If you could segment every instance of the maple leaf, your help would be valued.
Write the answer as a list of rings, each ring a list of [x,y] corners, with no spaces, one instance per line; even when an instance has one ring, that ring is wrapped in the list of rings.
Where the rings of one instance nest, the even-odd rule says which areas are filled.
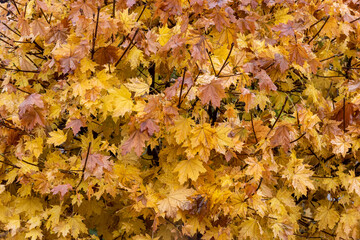
[[[347,152],[350,147],[351,149],[351,143],[350,143],[348,138],[344,136],[335,136],[335,139],[331,140],[331,142],[334,146],[333,152],[336,154],[340,154],[344,157],[345,157]]]
[[[125,154],[129,153],[133,148],[135,152],[139,157],[142,154],[145,146],[145,142],[149,140],[149,136],[147,132],[146,131],[136,130],[135,131],[131,133],[129,138],[123,143],[122,148],[122,155],[127,155]]]
[[[70,226],[70,230],[73,236],[76,238],[78,237],[80,233],[84,233],[88,230],[86,226],[83,222],[84,218],[80,215],[76,214],[77,215],[72,216],[67,219],[67,223],[66,224]]]
[[[36,93],[29,95],[19,106],[19,117],[22,123],[27,129],[32,130],[37,124],[41,126],[45,126],[45,120],[44,116],[45,112],[45,107],[44,103],[40,94],[34,94]]]
[[[292,186],[302,194],[305,195],[307,194],[307,188],[314,190],[315,188],[310,178],[313,174],[313,171],[312,171],[308,169],[308,165],[302,163],[302,160],[298,159],[294,156],[294,153],[292,153],[292,158],[285,170],[283,172],[283,177],[288,179],[291,180]]]
[[[150,88],[149,84],[145,82],[138,78],[131,78],[130,81],[130,83],[125,83],[124,85],[131,91],[135,92],[135,97],[141,96],[145,94],[149,93],[149,88]]]
[[[72,129],[75,136],[78,132],[79,132],[81,127],[85,127],[86,125],[86,124],[83,118],[77,119],[79,118],[70,118],[67,123],[65,129],[73,128]]]
[[[342,103],[337,105],[336,109],[333,112],[332,120],[342,121],[340,128],[345,129],[350,125],[354,123],[354,118],[356,107],[353,103],[349,102],[346,102],[345,105]],[[345,127],[344,125],[345,123]]]
[[[141,123],[140,128],[141,131],[147,130],[150,137],[151,136],[156,132],[159,132],[160,128],[159,127],[155,122],[155,121],[151,119],[147,119],[147,120]]]
[[[257,160],[256,158],[251,157],[246,159],[245,158],[245,162],[249,165],[248,166],[246,169],[246,175],[253,176],[255,181],[259,181],[262,176],[262,172],[265,171],[265,168],[264,168],[262,163]]]
[[[299,43],[291,45],[290,46],[290,62],[294,62],[300,65],[301,66],[303,66],[305,61],[306,61],[309,59],[309,55],[308,55],[307,51],[302,44],[297,44]]]
[[[327,228],[328,227],[329,229],[333,229],[340,218],[339,214],[336,209],[329,206],[329,205],[327,206],[320,206],[316,209],[316,213],[314,219],[314,220],[319,221],[319,230],[322,230]]]
[[[180,184],[184,184],[188,179],[195,181],[197,180],[200,174],[206,172],[206,170],[203,166],[203,164],[199,159],[195,158],[190,158],[192,159],[184,160],[178,163],[174,170],[175,172],[179,172],[179,180]]]
[[[106,47],[101,47],[97,49],[94,55],[94,59],[96,63],[100,65],[109,64],[115,63],[118,59],[119,58],[117,53],[118,49],[118,48],[115,47],[110,45]]]
[[[252,218],[248,218],[248,219],[242,222],[240,226],[241,229],[239,235],[243,237],[242,238],[246,239],[245,238],[249,237],[253,239],[261,239],[261,235],[263,234],[263,231],[259,223],[256,219]]]
[[[48,144],[54,144],[56,146],[60,145],[65,142],[67,138],[67,134],[63,134],[65,133],[61,130],[59,129],[56,130],[58,131],[54,131],[49,133],[50,137],[47,141]]]
[[[286,152],[290,149],[291,143],[290,145],[291,138],[293,134],[291,134],[290,129],[288,125],[284,124],[284,125],[277,127],[274,134],[271,139],[271,145],[274,147],[279,145],[283,147],[285,152]]]
[[[169,193],[166,198],[165,198],[157,203],[159,211],[166,214],[166,216],[175,218],[178,210],[179,209],[183,209],[184,211],[189,204],[190,204],[190,200],[187,199],[192,195],[194,191],[193,189],[182,188],[177,190],[176,190]]]
[[[109,110],[113,112],[113,117],[117,117],[125,115],[125,113],[129,112],[132,110],[133,102],[131,96],[131,94],[124,85],[121,85],[120,89],[118,88],[112,88],[108,90],[109,94],[108,96],[103,97],[104,107]]]
[[[51,191],[54,195],[60,193],[61,198],[63,198],[68,191],[73,189],[71,185],[69,184],[64,184],[62,185],[58,185],[54,187],[53,188]]]
[[[266,72],[266,71],[262,69],[260,72],[255,75],[255,78],[259,79],[259,84],[260,90],[272,91],[276,91],[277,89],[277,88],[274,84],[269,76]]]
[[[170,132],[174,133],[174,137],[175,137],[177,143],[180,144],[184,142],[188,137],[191,131],[193,122],[190,118],[186,118],[181,116],[179,118],[175,120],[175,123],[173,127],[171,129],[170,127]]]
[[[94,154],[89,154],[88,157],[86,168],[86,170],[84,174],[84,179],[86,180],[90,175],[94,175],[96,177],[100,179],[102,177],[104,168],[105,169],[111,172],[113,163],[114,162],[107,160],[111,157],[96,153]],[[82,164],[85,165],[86,158],[82,158]]]
[[[36,228],[32,229],[28,232],[25,234],[25,238],[31,238],[31,240],[33,240],[42,239],[43,237],[42,230],[39,228]]]
[[[200,92],[199,97],[203,104],[207,104],[211,103],[214,107],[220,107],[220,103],[222,99],[226,96],[223,85],[221,80],[214,80],[210,83],[199,87]]]

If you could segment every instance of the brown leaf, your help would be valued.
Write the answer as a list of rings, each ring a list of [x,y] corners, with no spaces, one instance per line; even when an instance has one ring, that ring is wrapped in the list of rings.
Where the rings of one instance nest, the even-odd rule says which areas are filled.
[[[19,106],[19,117],[22,123],[27,129],[32,130],[35,126],[37,124],[41,126],[45,126],[45,120],[44,118],[45,110],[44,108],[45,106],[40,94],[30,94]]]
[[[214,107],[220,107],[220,103],[222,99],[226,96],[224,89],[224,87],[221,80],[213,80],[211,83],[204,85],[198,88],[200,92],[199,97],[201,100],[202,104],[207,104],[211,103]]]
[[[100,65],[102,65],[110,63],[110,64],[115,63],[118,59],[119,58],[117,52],[118,50],[119,49],[113,46],[108,46],[106,47],[101,47],[95,52],[94,57],[95,62],[99,64]]]
[[[289,126],[287,125],[282,125],[278,127],[277,127],[274,134],[271,139],[271,145],[274,147],[281,145],[283,148],[286,153],[290,148],[291,135]]]
[[[84,179],[86,179],[90,176],[92,175],[98,178],[99,180],[102,176],[104,168],[105,169],[109,171],[113,170],[112,169],[113,162],[108,160],[111,156],[107,156],[97,153],[93,154],[89,154],[85,172],[84,175]],[[83,158],[82,163],[84,166],[86,158]]]
[[[85,127],[86,125],[84,119],[80,118],[82,119],[75,118],[71,118],[67,123],[65,129],[72,128],[74,135],[75,135],[79,132],[81,127]]]
[[[262,69],[260,72],[255,75],[255,78],[259,79],[259,87],[262,92],[262,90],[271,91],[276,91],[277,89],[277,88],[269,76],[266,72],[266,71]]]
[[[149,136],[147,132],[146,131],[136,130],[135,131],[131,133],[130,137],[123,143],[122,148],[122,155],[127,155],[125,154],[129,153],[133,148],[138,157],[139,156],[143,153],[143,150],[145,146],[145,143],[148,139],[149,141]]]
[[[346,102],[345,107],[344,106],[343,102],[340,102],[336,108],[333,112],[332,117],[332,119],[337,121],[342,122],[339,126],[342,130],[344,127],[344,123],[345,125],[345,129],[350,125],[354,123],[354,114],[355,116],[356,105],[350,102]],[[345,110],[345,114],[344,112]],[[345,115],[345,119],[344,117]]]
[[[159,127],[155,122],[153,119],[147,119],[146,121],[142,122],[140,126],[140,130],[143,131],[147,130],[147,131],[151,137],[155,132],[159,132],[160,128]]]
[[[290,46],[290,62],[295,62],[301,66],[303,66],[304,62],[309,58],[309,55],[308,55],[306,50],[302,44],[297,44],[299,43]]]

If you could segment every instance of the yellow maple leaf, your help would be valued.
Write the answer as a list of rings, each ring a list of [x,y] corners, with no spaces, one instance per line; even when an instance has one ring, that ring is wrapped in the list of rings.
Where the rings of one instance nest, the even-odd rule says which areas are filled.
[[[173,133],[175,133],[174,136],[177,143],[180,144],[184,142],[188,137],[192,128],[191,126],[195,123],[194,122],[191,118],[187,118],[180,116],[176,121],[175,119],[175,124],[170,128],[170,132]]]
[[[245,220],[240,226],[241,229],[239,235],[241,238],[245,239],[248,237],[251,239],[261,239],[261,234],[262,236],[263,231],[258,221],[257,220],[253,218],[248,218],[250,219]]]
[[[70,231],[71,226],[64,221],[59,222],[57,225],[56,224],[53,228],[54,232],[57,233],[57,234],[59,238],[61,234],[64,237],[68,236],[67,235]]]
[[[33,229],[32,229],[28,232],[26,233],[25,238],[31,238],[31,240],[42,239],[43,237],[42,230],[39,228],[35,228]]]
[[[204,124],[196,126],[192,131],[192,137],[190,138],[191,142],[193,148],[198,146],[201,144],[206,147],[210,149],[213,149],[214,147],[214,141],[213,137],[216,132],[216,130],[212,128],[210,124],[206,123],[204,123]]]
[[[160,28],[159,29],[159,33],[158,42],[163,46],[168,42],[172,35],[171,33],[171,29],[168,28],[166,23],[166,25]]]
[[[87,231],[87,227],[86,226],[83,222],[84,218],[82,216],[78,215],[74,215],[74,216],[68,218],[67,221],[67,225],[71,226],[70,227],[71,233],[74,238],[77,238],[80,233],[84,233]]]
[[[127,88],[123,85],[119,88],[112,88],[108,90],[109,94],[102,99],[104,104],[104,112],[108,111],[113,112],[112,116],[115,117],[124,116],[126,112],[130,112],[132,110],[133,102],[131,96],[131,94]]]
[[[25,142],[25,148],[26,150],[30,150],[34,155],[37,159],[39,157],[43,150],[43,139],[39,137],[38,137],[33,140]]]
[[[197,158],[190,158],[192,159],[184,160],[178,163],[174,170],[175,172],[179,172],[179,182],[183,184],[189,179],[193,179],[191,180],[196,181],[200,174],[206,172],[206,170],[203,166],[203,163]]]
[[[333,152],[336,154],[341,154],[344,158],[349,148],[351,148],[351,143],[350,139],[344,136],[342,137],[335,136],[335,139],[331,140],[331,142],[333,145]]]
[[[54,131],[49,133],[50,137],[47,141],[48,144],[54,144],[56,146],[60,145],[66,141],[67,137],[67,136],[62,130],[58,129],[56,130],[58,131]]]
[[[225,125],[221,125],[216,127],[216,131],[214,135],[215,149],[216,151],[220,153],[225,154],[226,150],[225,146],[226,147],[230,148],[234,146],[234,143],[230,137],[229,139],[229,134],[231,131],[232,130],[231,127]]]
[[[329,204],[326,205],[328,206],[323,205],[319,206],[316,210],[317,213],[316,214],[314,220],[319,221],[318,224],[319,230],[322,230],[328,228],[332,229],[334,228],[336,223],[338,222],[340,218],[339,214],[335,208],[330,208]]]
[[[124,84],[130,91],[135,92],[135,97],[141,96],[149,92],[149,89],[150,85],[138,78],[131,78],[129,83]]]
[[[301,194],[306,195],[307,193],[307,188],[314,190],[315,188],[310,178],[313,174],[313,170],[312,172],[309,168],[308,170],[309,165],[303,163],[302,159],[297,159],[295,155],[295,153],[293,153],[290,161],[286,167],[283,172],[283,177],[286,178],[291,181],[292,184],[294,188],[300,192]]]
[[[248,165],[248,167],[246,169],[246,175],[251,176],[253,176],[255,181],[259,181],[262,176],[262,172],[266,169],[263,166],[263,164],[257,160],[257,159],[253,157],[248,157],[250,158],[245,159],[245,161]]]
[[[275,12],[274,16],[275,18],[275,25],[282,23],[286,23],[285,24],[289,21],[294,19],[293,15],[288,14],[289,10],[289,8],[282,8]]]
[[[177,213],[178,209],[178,208],[183,209],[187,206],[186,205],[190,203],[190,202],[187,198],[192,195],[194,191],[193,189],[182,188],[177,190],[173,191],[167,195],[167,197],[162,200],[158,202],[158,208],[161,213],[165,213],[167,217],[175,217]]]

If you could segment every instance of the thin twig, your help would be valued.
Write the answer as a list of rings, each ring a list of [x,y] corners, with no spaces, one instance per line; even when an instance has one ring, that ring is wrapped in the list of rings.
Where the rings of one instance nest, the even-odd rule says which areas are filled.
[[[22,72],[29,73],[38,73],[41,71],[29,70],[24,70],[18,69],[8,68],[1,66],[0,65],[0,69],[2,69],[10,71]]]
[[[44,12],[40,6],[40,10],[44,17],[47,23],[50,24],[50,22],[47,18]]]
[[[345,114],[346,108],[346,99],[344,96],[343,103],[343,128],[344,134],[346,131],[346,127],[345,122],[346,112]]]
[[[324,27],[328,20],[329,20],[330,16],[328,16],[325,20],[324,24],[322,26],[316,34],[309,40],[308,44],[310,44],[319,34]]]
[[[251,112],[250,111],[251,122],[252,128],[256,142],[257,145],[258,141],[255,130],[253,122],[253,117]]]
[[[78,184],[75,189],[77,189],[83,180],[84,178],[84,172],[85,172],[88,159],[90,151],[91,143],[90,141],[89,143],[86,156],[84,166],[82,170],[82,175],[80,180]]]
[[[20,12],[16,3],[15,0],[10,1],[13,2],[14,5],[18,13],[19,15],[20,13]]]
[[[216,71],[212,60],[209,52],[207,48],[206,51],[209,57],[211,64],[212,67],[215,75],[216,75]]]
[[[117,67],[117,66],[121,61],[123,57],[124,57],[126,53],[130,48],[130,47],[132,44],[132,43],[134,40],[139,30],[139,27],[134,34],[134,35],[129,44],[125,50],[122,54],[117,62],[115,63],[115,67]]]
[[[0,154],[4,159],[8,161],[9,162],[7,162],[0,160],[0,162],[13,167],[19,169],[21,168],[17,166],[9,161],[5,156],[6,155],[4,155],[0,153]]]
[[[226,59],[225,60],[225,61],[219,71],[216,75],[217,76],[219,76],[222,71],[226,65],[229,58],[233,49],[234,45],[234,42],[233,44],[232,42],[231,47]]]
[[[180,105],[180,107],[182,102],[183,102],[190,91],[192,87],[195,83],[199,76],[201,72],[201,70],[199,70],[199,72],[197,76],[195,78],[192,86],[189,87],[183,98],[183,100],[181,100]]]
[[[306,135],[306,132],[303,133],[303,134],[296,139],[290,142],[291,143],[293,143],[299,140],[304,136]]]
[[[99,21],[100,7],[98,7],[97,12],[97,16],[95,30],[93,37],[93,44],[91,52],[91,58],[93,61],[95,50],[95,44],[97,36],[98,27]]]
[[[354,23],[355,21],[360,20],[360,17],[355,19],[351,21],[350,22],[350,23]]]
[[[274,123],[271,127],[266,136],[266,139],[270,133],[273,129],[276,124],[280,118],[281,115],[284,110],[286,104],[288,100],[288,96],[286,96],[284,103],[280,112]]]
[[[115,18],[116,4],[116,0],[113,0],[113,3],[112,8],[113,6],[112,13],[112,18]]]
[[[186,72],[186,68],[185,66],[183,76],[181,84],[180,92],[179,96],[178,107],[180,107],[182,94],[183,88],[185,77]]]

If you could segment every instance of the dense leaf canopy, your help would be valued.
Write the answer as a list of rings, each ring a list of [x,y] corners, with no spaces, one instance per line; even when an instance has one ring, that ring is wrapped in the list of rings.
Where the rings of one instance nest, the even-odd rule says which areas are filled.
[[[360,137],[360,71],[360,2],[355,0],[136,0],[11,0],[0,5],[0,70],[1,80],[0,111],[0,237],[8,239],[205,239],[360,239]]]

